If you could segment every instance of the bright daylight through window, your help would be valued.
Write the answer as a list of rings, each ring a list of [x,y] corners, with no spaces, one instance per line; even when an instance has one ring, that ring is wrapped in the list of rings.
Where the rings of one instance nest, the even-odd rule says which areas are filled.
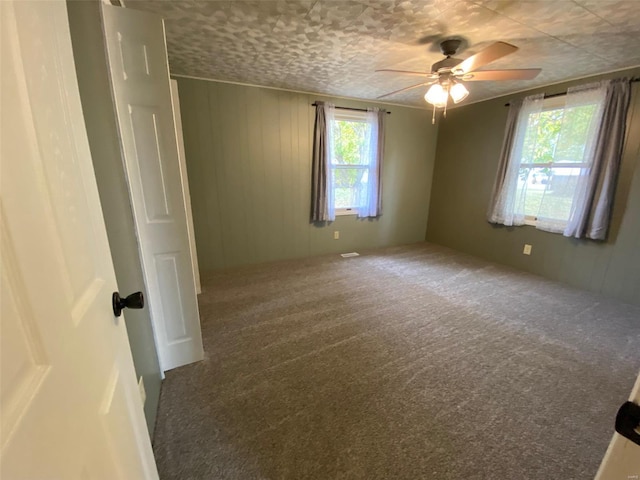
[[[331,160],[330,165],[331,174],[330,178],[336,214],[355,214],[358,208],[366,208],[369,202],[371,182],[376,181],[374,157],[369,150],[372,144],[371,136],[376,134],[371,123],[367,121],[367,112],[351,111],[336,111],[334,117],[330,123]]]
[[[527,223],[534,223],[539,219],[556,223],[560,226],[565,225],[569,218],[581,170],[589,168],[589,163],[584,160],[584,152],[595,135],[593,118],[599,107],[598,103],[588,103],[573,106],[568,110],[564,105],[564,97],[545,99],[542,110],[530,113],[527,117],[516,194],[522,201],[520,207]]]
[[[335,118],[331,123],[332,154],[331,159],[331,183],[334,193],[334,202],[336,213],[340,214],[364,205],[366,201],[367,185],[369,181],[369,173],[371,156],[366,154],[367,142],[367,129],[366,112],[350,112],[344,113],[336,112]]]

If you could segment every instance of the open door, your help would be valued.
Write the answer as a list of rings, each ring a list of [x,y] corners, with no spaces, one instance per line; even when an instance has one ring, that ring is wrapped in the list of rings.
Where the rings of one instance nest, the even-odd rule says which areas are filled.
[[[1,89],[0,214],[1,281],[0,479],[158,479],[137,385],[123,317],[115,318],[111,302],[113,292],[117,290],[79,97],[65,2],[1,1],[0,6]]]
[[[635,480],[640,478],[640,444],[635,443],[616,432],[613,437],[596,476],[596,480]],[[639,374],[629,400],[631,402],[637,406],[640,405],[640,374]],[[637,420],[635,430],[636,436],[636,440],[640,440],[640,420]]]
[[[155,339],[162,371],[200,360],[204,357],[186,216],[172,107],[163,20],[154,14],[118,7],[103,5],[103,22],[115,109],[139,246]]]

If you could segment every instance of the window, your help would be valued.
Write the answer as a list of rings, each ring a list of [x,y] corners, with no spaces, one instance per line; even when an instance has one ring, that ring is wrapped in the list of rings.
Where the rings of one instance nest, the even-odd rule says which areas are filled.
[[[335,220],[336,214],[355,214],[359,217],[376,217],[382,214],[381,189],[381,175],[383,162],[385,110],[372,107],[366,111],[339,108],[329,103],[317,101],[312,160],[311,205],[311,222],[323,222]]]
[[[367,209],[372,187],[377,189],[377,185],[370,184],[377,181],[375,156],[371,155],[372,143],[372,135],[376,135],[376,130],[368,120],[366,112],[343,110],[336,111],[330,122],[330,127],[329,139],[331,144],[330,149],[330,179],[331,189],[336,215],[356,214],[360,209]]]
[[[607,235],[624,141],[631,88],[629,78],[617,78],[569,88],[565,97],[545,99],[542,93],[511,102],[497,174],[487,218],[491,222],[510,226],[533,223],[538,229],[562,234],[569,237],[605,240]]]
[[[514,226],[532,223],[539,229],[562,234],[569,237],[605,240],[607,235],[624,141],[630,96],[630,78],[617,78],[569,88],[566,96],[545,100],[543,94],[532,95],[512,103],[508,114],[505,135],[487,219],[491,223]]]
[[[525,223],[535,225],[539,222],[544,222],[562,231],[569,219],[580,177],[590,169],[589,151],[597,133],[600,105],[599,100],[588,100],[569,106],[565,106],[565,97],[556,97],[543,100],[542,109],[528,113],[521,121],[527,122],[523,127],[524,136],[517,179],[516,198],[522,198],[516,206],[525,219]]]

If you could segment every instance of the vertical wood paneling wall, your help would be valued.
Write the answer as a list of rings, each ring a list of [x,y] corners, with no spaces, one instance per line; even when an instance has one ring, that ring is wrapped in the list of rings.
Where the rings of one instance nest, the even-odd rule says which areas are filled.
[[[634,304],[640,304],[640,83],[632,83],[633,96],[628,118],[627,135],[613,213],[614,217],[609,238],[606,242],[570,239],[527,226],[511,228],[493,226],[486,222],[486,211],[495,176],[508,108],[504,107],[505,98],[497,99],[461,107],[450,111],[446,120],[440,126],[427,235],[427,240],[580,287],[612,296]],[[519,94],[524,96],[541,91],[552,93],[566,91],[568,86],[589,81],[582,80]],[[639,76],[640,68],[607,76]],[[532,256],[522,254],[524,243],[533,245]]]
[[[383,192],[384,214],[377,220],[358,220],[353,216],[339,217],[331,224],[319,226],[310,223],[311,157],[315,109],[311,104],[318,99],[331,100],[327,97],[178,77],[178,81],[186,157],[200,269],[204,271],[232,266],[329,253],[347,252],[361,249],[423,241],[426,230],[437,130],[431,123],[429,111],[403,107],[385,107],[393,112],[387,117]],[[336,105],[364,108],[375,104],[334,98]],[[332,233],[340,231],[340,240],[334,240]]]

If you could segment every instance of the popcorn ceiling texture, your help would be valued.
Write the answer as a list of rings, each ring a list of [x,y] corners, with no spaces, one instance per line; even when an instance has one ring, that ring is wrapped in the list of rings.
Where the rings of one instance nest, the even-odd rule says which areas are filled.
[[[465,40],[457,57],[464,59],[495,41],[505,41],[520,47],[519,51],[483,68],[543,68],[542,73],[533,81],[473,82],[467,103],[566,80],[640,65],[640,6],[638,0],[545,0],[529,1],[497,0],[265,0],[261,1],[143,0],[125,0],[126,7],[158,13],[165,19],[170,68],[173,74],[374,100],[378,96],[419,82],[419,77],[373,72],[381,68],[428,71],[432,63],[442,59],[438,46],[439,40],[453,36]],[[426,86],[384,99],[390,102],[423,107]]]

